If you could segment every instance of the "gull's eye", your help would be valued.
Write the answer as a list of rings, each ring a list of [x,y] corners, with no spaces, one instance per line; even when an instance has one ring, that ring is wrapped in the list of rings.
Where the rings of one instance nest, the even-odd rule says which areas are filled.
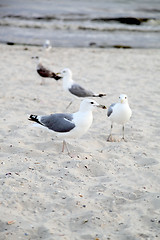
[[[127,97],[124,98],[127,99]]]
[[[120,95],[119,98],[120,100]]]
[[[94,102],[89,102],[92,104],[94,104]]]

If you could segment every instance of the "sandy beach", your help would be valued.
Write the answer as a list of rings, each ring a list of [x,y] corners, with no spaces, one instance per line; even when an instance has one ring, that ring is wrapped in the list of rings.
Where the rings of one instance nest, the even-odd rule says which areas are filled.
[[[49,52],[45,52],[41,47],[19,46],[11,46],[0,44],[0,67],[1,71],[0,92],[1,125],[0,152],[0,240],[31,240],[35,239],[58,240],[145,240],[160,239],[160,152],[159,148],[160,134],[160,49],[105,49],[83,48],[54,48]],[[128,95],[129,103],[133,113],[125,128],[125,134],[127,141],[107,142],[110,129],[110,122],[107,118],[107,110],[97,109],[93,112],[94,118],[93,123],[90,129],[82,138],[74,140],[68,140],[68,147],[75,157],[71,158],[66,152],[61,152],[62,140],[56,139],[52,133],[39,128],[32,127],[32,123],[28,121],[28,115],[33,114],[44,115],[59,112],[65,112],[66,107],[72,98],[62,90],[62,81],[57,82],[53,79],[47,79],[45,85],[40,85],[41,79],[36,70],[36,63],[30,58],[36,55],[40,56],[51,70],[57,72],[67,66],[73,71],[73,79],[82,85],[98,93],[103,92],[107,95],[101,99],[96,99],[98,103],[105,104],[108,108],[111,103],[118,101],[119,94],[124,93]],[[73,113],[79,109],[80,100],[75,99],[68,111]],[[121,139],[121,126],[115,125],[113,133],[117,139]]]

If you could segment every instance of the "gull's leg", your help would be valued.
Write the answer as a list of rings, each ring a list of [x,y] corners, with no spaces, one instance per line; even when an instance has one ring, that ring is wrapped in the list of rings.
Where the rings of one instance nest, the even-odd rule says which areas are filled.
[[[63,153],[64,151],[65,145],[67,150],[69,157],[70,155],[71,157],[70,152],[68,148],[67,144],[65,140],[63,140],[62,151]]]
[[[64,141],[65,143],[66,148],[68,153],[69,156],[70,154],[70,152],[67,145],[66,141]]]
[[[62,151],[63,152],[64,152],[65,140],[63,140]]]
[[[123,135],[122,139],[124,139],[124,126],[123,124],[122,131]]]
[[[111,124],[111,128],[110,133],[108,137],[107,141],[112,142],[115,140],[112,138],[112,134],[113,124]]]
[[[45,81],[44,78],[41,78],[41,82],[40,85],[45,85]]]
[[[122,131],[122,135],[123,133],[122,140],[124,140],[126,143],[126,141],[124,137],[124,126],[123,124]]]
[[[70,107],[73,101],[72,100],[66,108],[67,109]]]

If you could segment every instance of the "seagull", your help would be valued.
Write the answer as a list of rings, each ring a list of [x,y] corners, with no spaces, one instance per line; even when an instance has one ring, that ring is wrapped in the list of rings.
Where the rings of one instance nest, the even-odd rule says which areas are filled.
[[[57,135],[55,136],[62,138],[63,140],[62,152],[64,152],[64,147],[66,146],[67,151],[70,156],[70,154],[65,139],[68,138],[78,138],[80,137],[87,132],[90,127],[92,123],[93,119],[92,110],[93,112],[94,107],[98,107],[103,109],[107,108],[103,105],[98,104],[97,102],[91,99],[85,99],[81,102],[80,106],[79,111],[71,114],[69,113],[57,113],[49,115],[41,116],[36,115],[32,115],[27,119],[36,123],[41,126],[46,128],[52,131]]]
[[[51,41],[47,39],[43,45],[43,46],[46,51],[50,51],[52,47],[50,42]]]
[[[33,57],[31,58],[37,60],[38,64],[37,65],[37,73],[43,78],[41,79],[46,78],[55,78],[53,79],[57,80],[61,79],[61,77],[57,75],[53,72],[46,68],[42,65],[41,60],[38,56]],[[44,81],[42,81],[41,84],[42,86],[44,83]]]
[[[108,109],[107,115],[111,121],[111,129],[110,134],[108,138],[108,141],[114,141],[113,137],[112,139],[112,134],[113,124],[114,122],[123,125],[122,130],[123,134],[122,139],[125,140],[124,136],[124,124],[129,121],[130,118],[132,114],[132,112],[130,108],[128,103],[128,99],[127,95],[123,94],[122,93],[119,97],[119,101],[120,102],[111,104],[109,108]]]
[[[102,97],[107,95],[105,94],[97,94],[89,90],[87,90],[79,85],[80,84],[75,83],[72,79],[72,73],[70,69],[68,68],[64,68],[60,73],[56,73],[61,76],[63,80],[63,89],[76,97],[80,98],[91,97]],[[67,108],[72,104],[72,100],[69,105],[68,104]]]

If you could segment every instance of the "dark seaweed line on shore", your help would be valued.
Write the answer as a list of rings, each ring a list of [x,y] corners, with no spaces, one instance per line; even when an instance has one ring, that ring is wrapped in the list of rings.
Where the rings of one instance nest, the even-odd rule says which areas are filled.
[[[155,32],[160,32],[160,30],[146,29],[136,29],[120,28],[113,28],[105,29],[101,29],[90,27],[79,26],[78,29],[81,30],[88,31],[88,30],[92,31],[105,32],[114,32],[118,31],[125,32],[142,32],[147,33],[145,32],[149,33],[147,32],[153,33],[151,32],[157,33]]]
[[[102,48],[106,49],[109,48],[124,49],[142,49],[142,47],[132,47],[128,45],[124,45],[118,44],[120,45],[116,44],[118,45],[98,45],[94,42],[90,42],[88,45],[88,47],[86,46],[78,46],[78,48]],[[1,44],[4,44],[12,46],[14,45],[19,46],[24,46],[24,50],[26,51],[29,49],[27,48],[31,46],[34,47],[42,47],[42,45],[40,44],[24,43],[13,42],[5,41],[0,41]],[[73,48],[76,48],[76,46],[73,46]],[[60,46],[60,47],[64,48],[61,46]]]
[[[12,18],[24,20],[43,20],[50,21],[54,20],[67,21],[85,21],[102,22],[108,22],[113,21],[125,24],[132,25],[139,25],[150,20],[160,20],[160,19],[152,18],[147,18],[129,17],[123,17],[107,18],[101,17],[97,18],[79,17],[77,18],[76,16],[75,18],[63,17],[59,18],[55,16],[51,16],[37,17],[30,17],[18,15],[7,15],[2,17],[3,18]]]
[[[79,26],[75,29],[78,31],[78,30],[83,31],[89,31],[106,32],[114,32],[118,31],[123,32],[133,32],[156,33],[160,32],[160,30],[150,29],[143,29],[135,28],[137,29],[121,28],[123,27],[119,28],[118,27],[114,28],[103,28],[103,29],[91,27]],[[45,27],[46,26],[29,25],[25,24],[20,26],[12,25],[8,23],[0,23],[0,27],[10,27],[12,26],[17,28],[21,28],[36,29],[44,29]],[[51,27],[52,30],[65,30],[67,31],[72,30],[72,27],[68,26],[62,27],[55,26],[57,27]]]

